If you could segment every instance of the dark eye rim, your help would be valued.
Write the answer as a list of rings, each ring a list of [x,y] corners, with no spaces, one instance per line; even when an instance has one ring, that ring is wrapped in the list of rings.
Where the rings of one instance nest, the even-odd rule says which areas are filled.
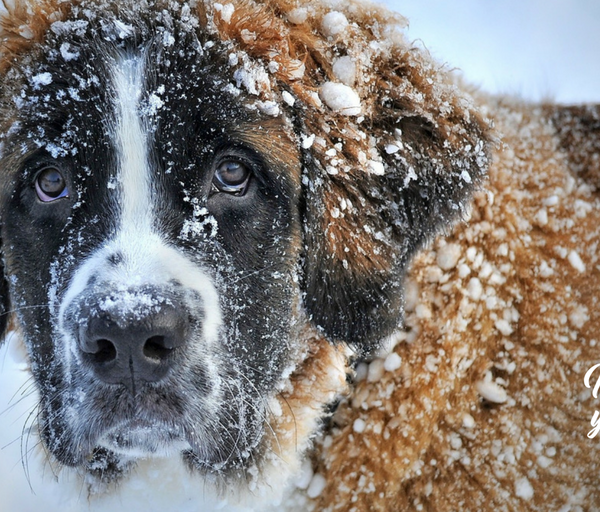
[[[42,167],[36,172],[33,181],[33,187],[36,193],[37,198],[40,202],[45,204],[69,197],[69,187],[65,178],[65,174],[58,166],[49,164]],[[39,183],[39,180],[43,173],[50,170],[54,170],[61,176],[64,183],[63,189],[55,196],[50,195],[43,191]]]
[[[234,148],[235,149],[224,152],[216,158],[213,167],[211,190],[211,195],[220,193],[231,196],[238,197],[245,196],[249,189],[252,182],[256,177],[257,173],[257,168],[260,164],[257,158],[252,154],[247,154],[247,151]],[[233,162],[241,164],[247,169],[247,175],[246,179],[233,185],[229,185],[218,178],[218,172],[220,167],[224,164],[229,162]]]
[[[237,159],[225,159],[217,165],[213,174],[213,179],[212,186],[214,190],[236,196],[241,196],[246,193],[252,174],[251,169],[243,162]],[[219,170],[223,164],[229,163],[230,162],[241,163],[246,168],[247,174],[244,180],[234,184],[229,184],[220,179],[218,174]]]

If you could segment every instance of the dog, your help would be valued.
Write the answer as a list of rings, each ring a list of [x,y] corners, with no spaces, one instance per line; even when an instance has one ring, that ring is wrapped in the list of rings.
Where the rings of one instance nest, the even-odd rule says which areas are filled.
[[[143,465],[167,459],[197,484],[197,508],[212,495],[228,508],[334,511],[461,510],[593,510],[599,503],[595,400],[599,273],[600,108],[526,104],[515,99],[489,97],[468,87],[403,37],[404,19],[368,2],[253,0],[212,1],[17,0],[5,4],[0,55],[2,327],[22,338],[39,395],[36,428],[48,463],[80,477],[90,502],[119,494]]]

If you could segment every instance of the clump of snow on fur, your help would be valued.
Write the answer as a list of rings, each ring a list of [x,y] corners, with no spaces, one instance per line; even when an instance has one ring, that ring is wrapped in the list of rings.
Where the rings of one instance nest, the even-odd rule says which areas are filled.
[[[201,236],[205,233],[207,229],[210,230],[210,236],[215,237],[218,231],[218,221],[209,212],[205,207],[199,205],[197,197],[190,198],[189,193],[184,191],[186,195],[183,200],[186,202],[191,202],[193,205],[193,211],[192,218],[184,221],[180,234],[180,238],[184,240]]]
[[[331,37],[339,34],[345,30],[349,23],[346,17],[343,13],[336,11],[332,11],[324,16],[322,20],[321,27],[323,35],[327,37]]]
[[[125,289],[117,289],[114,294],[99,301],[98,306],[99,310],[103,312],[110,312],[115,318],[124,319],[131,317],[138,321],[145,318],[154,311],[158,311],[163,305],[172,305],[171,301],[166,297],[160,296],[156,297],[154,294],[143,292],[131,292]]]
[[[320,474],[315,474],[312,479],[310,483],[306,492],[308,497],[314,499],[321,495],[326,486],[326,481],[324,477]]]
[[[578,305],[569,315],[569,320],[572,325],[577,329],[581,329],[585,323],[586,323],[590,320],[589,311],[587,307],[583,305]]]
[[[353,59],[349,56],[344,56],[339,58],[334,62],[332,70],[337,80],[342,83],[348,86],[353,86],[356,80],[356,65]]]
[[[481,397],[490,402],[499,404],[507,401],[508,397],[505,389],[495,382],[490,379],[486,378],[476,384],[477,391]]]
[[[483,294],[483,287],[481,282],[479,278],[473,276],[470,280],[467,286],[467,291],[471,298],[476,301],[480,300]]]
[[[359,418],[358,418],[354,421],[353,426],[353,428],[354,432],[358,433],[362,433],[365,431],[366,427],[366,423],[363,419]]]
[[[342,83],[326,82],[320,87],[320,97],[327,106],[334,111],[347,116],[359,116],[362,112],[362,107],[360,98],[354,89]]]
[[[380,359],[376,359],[369,364],[367,376],[367,382],[378,382],[381,378],[384,372],[384,362]]]
[[[370,160],[367,164],[367,168],[370,173],[376,175],[381,176],[385,174],[385,168],[383,163],[379,161],[374,160]]]
[[[461,250],[459,244],[447,244],[439,248],[437,255],[436,261],[438,265],[442,270],[447,271],[452,269],[456,266],[461,255]]]
[[[57,35],[64,35],[72,33],[77,36],[82,37],[85,33],[88,27],[89,23],[87,20],[68,20],[66,21],[56,21],[50,26],[50,30]]]
[[[534,491],[532,486],[528,479],[524,477],[520,479],[515,482],[515,494],[519,497],[528,500],[532,498],[534,494]]]
[[[229,3],[224,5],[219,3],[215,3],[214,6],[215,11],[219,12],[222,20],[226,23],[231,23],[231,18],[234,12],[235,12],[235,8],[233,4]]]
[[[397,353],[393,352],[387,356],[384,362],[384,370],[391,372],[395,371],[401,367],[402,361],[401,357]]]
[[[301,136],[302,142],[301,144],[303,149],[308,149],[312,146],[315,141],[316,137],[314,133],[310,135],[303,135]]]
[[[467,413],[465,413],[462,418],[462,426],[468,429],[472,429],[475,425],[475,422],[474,417]]]
[[[308,10],[304,7],[299,7],[292,10],[287,13],[287,18],[290,23],[297,24],[302,24],[307,20],[308,16]]]
[[[67,61],[76,60],[79,56],[79,52],[77,51],[72,51],[69,43],[63,43],[60,48],[61,55],[65,61]]]
[[[584,263],[579,255],[576,251],[572,250],[568,255],[568,260],[572,267],[582,273],[585,272],[586,268]]]
[[[114,24],[120,39],[125,39],[133,34],[136,31],[132,25],[124,23],[117,19],[115,19]]]
[[[244,87],[249,94],[257,96],[263,93],[271,92],[271,84],[268,73],[266,68],[259,63],[249,58],[247,54],[240,52],[237,57],[237,61],[240,65],[235,71],[233,76],[236,83],[237,88]],[[232,60],[230,55],[229,61],[231,65]]]
[[[282,94],[282,98],[285,102],[287,104],[290,106],[294,106],[295,102],[295,98],[287,91],[283,91]]]
[[[53,80],[51,73],[47,72],[43,72],[36,75],[31,78],[31,82],[34,88],[34,89],[38,89],[42,86],[49,85]]]
[[[273,101],[256,101],[256,105],[260,111],[266,114],[271,116],[276,117],[280,114],[280,110],[278,102]]]

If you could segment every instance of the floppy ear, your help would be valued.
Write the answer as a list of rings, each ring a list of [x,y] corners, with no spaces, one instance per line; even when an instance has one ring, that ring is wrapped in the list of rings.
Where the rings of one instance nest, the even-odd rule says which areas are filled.
[[[361,113],[348,116],[334,108],[345,100],[351,108],[359,108],[349,89],[338,87],[339,93],[332,99],[322,88],[323,109],[307,108],[304,123],[304,146],[312,144],[305,152],[304,198],[305,243],[304,276],[305,306],[313,322],[329,339],[345,341],[363,351],[368,351],[401,324],[403,312],[403,277],[414,253],[439,232],[448,231],[467,210],[472,193],[482,181],[487,169],[489,128],[467,98],[459,93],[455,85],[431,64],[428,55],[412,49],[394,47],[386,57],[380,56],[352,90],[359,92]]]

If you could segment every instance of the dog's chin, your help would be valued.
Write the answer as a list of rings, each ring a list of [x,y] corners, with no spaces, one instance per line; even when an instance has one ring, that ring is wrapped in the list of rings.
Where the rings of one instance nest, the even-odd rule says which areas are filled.
[[[138,461],[143,459],[181,456],[190,470],[195,470],[204,473],[217,473],[224,474],[231,471],[236,472],[244,467],[253,450],[260,442],[261,437],[260,432],[245,441],[246,450],[240,450],[238,446],[218,448],[219,440],[209,435],[199,437],[197,432],[190,434],[178,429],[174,429],[160,422],[151,422],[138,419],[133,419],[125,421],[110,429],[100,436],[95,444],[95,450],[107,450],[123,461]],[[241,444],[245,442],[238,438],[237,442]]]
[[[140,420],[131,420],[121,424],[117,427],[112,428],[99,439],[98,446],[107,449],[120,456],[131,458],[168,457],[190,450],[191,446],[180,431],[170,429],[167,425],[147,422]]]

